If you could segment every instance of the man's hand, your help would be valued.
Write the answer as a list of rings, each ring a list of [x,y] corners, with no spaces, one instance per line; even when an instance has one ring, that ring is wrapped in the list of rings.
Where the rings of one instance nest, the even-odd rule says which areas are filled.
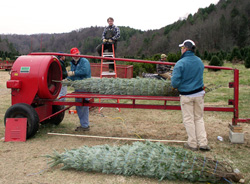
[[[67,72],[69,77],[74,76],[75,75],[74,71],[69,71]]]
[[[114,41],[111,39],[109,39],[108,42],[112,43]]]
[[[104,43],[108,41],[107,39],[103,39],[103,43]]]
[[[173,87],[172,87],[173,88],[170,90],[174,91],[178,89]]]

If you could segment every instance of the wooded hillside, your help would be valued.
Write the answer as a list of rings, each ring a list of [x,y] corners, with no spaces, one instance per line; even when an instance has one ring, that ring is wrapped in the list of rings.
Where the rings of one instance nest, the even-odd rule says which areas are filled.
[[[158,30],[141,31],[128,27],[120,27],[121,33],[121,37],[118,44],[117,57],[138,57],[142,58],[159,53],[166,53],[179,51],[178,44],[182,42],[186,39],[190,39],[194,40],[200,53],[209,52],[230,51],[236,46],[240,48],[246,47],[250,45],[250,4],[249,0],[220,0],[216,6],[212,4],[206,8],[200,8],[194,15],[190,14],[187,18],[177,21]],[[60,51],[69,53],[71,47],[78,47],[82,54],[97,55],[95,48],[101,41],[101,35],[104,28],[102,27],[91,27],[72,31],[68,33],[54,34],[15,35],[0,35],[0,51],[9,52],[14,52],[22,54],[27,54],[31,52],[44,51],[58,52]],[[119,22],[114,23],[119,26]]]

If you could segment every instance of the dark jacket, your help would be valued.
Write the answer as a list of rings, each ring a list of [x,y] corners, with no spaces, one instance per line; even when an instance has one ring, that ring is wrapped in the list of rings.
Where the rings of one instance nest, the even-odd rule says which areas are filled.
[[[117,26],[113,25],[114,26],[109,26],[104,28],[104,30],[102,34],[102,40],[105,39],[112,39],[113,41],[117,41],[120,37],[120,30]]]
[[[61,65],[62,71],[62,77],[63,79],[67,78],[68,74],[67,74],[65,62],[60,59],[59,60]]]
[[[168,65],[158,64],[156,65],[157,73],[159,74],[163,74],[169,72],[171,68],[172,67]],[[160,62],[163,62],[161,59]]]

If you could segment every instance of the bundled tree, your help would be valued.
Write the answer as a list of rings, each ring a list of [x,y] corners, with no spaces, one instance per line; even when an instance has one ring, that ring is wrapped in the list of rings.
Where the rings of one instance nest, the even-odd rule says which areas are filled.
[[[76,89],[80,89],[85,91],[86,92],[115,95],[132,95],[153,96],[178,96],[179,92],[178,91],[173,89],[170,81],[161,80],[148,78],[134,78],[130,79],[112,78],[106,78],[98,79],[90,78],[88,79],[73,81],[66,81],[62,82],[64,86],[65,85],[71,86],[75,88]]]
[[[51,159],[51,167],[55,166],[59,164],[63,164],[62,169],[73,169],[87,171],[87,172],[91,171],[100,172],[108,174],[110,173],[128,176],[135,175],[156,178],[160,180],[166,179],[173,180],[187,180],[193,182],[197,182],[197,181],[218,183],[221,180],[231,180],[238,182],[242,177],[239,173],[235,173],[229,163],[212,159],[186,150],[182,148],[171,147],[158,143],[154,143],[148,142],[144,143],[136,142],[131,145],[116,146],[102,145],[90,147],[85,146],[78,149],[67,150],[61,154],[55,151],[53,155],[47,155],[47,157]]]

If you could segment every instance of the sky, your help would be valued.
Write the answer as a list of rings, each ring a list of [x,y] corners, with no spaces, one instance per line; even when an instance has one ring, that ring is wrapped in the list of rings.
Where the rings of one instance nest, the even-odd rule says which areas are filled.
[[[26,35],[42,33],[64,33],[83,28],[94,26],[107,26],[107,17],[114,17],[114,24],[118,26],[128,26],[132,28],[143,30],[148,30],[159,29],[189,15],[197,12],[199,8],[203,8],[207,7],[212,3],[217,4],[219,0],[137,0],[118,0],[114,1],[94,0],[73,0],[69,1],[61,0],[5,0],[0,2],[0,34],[26,34]]]

